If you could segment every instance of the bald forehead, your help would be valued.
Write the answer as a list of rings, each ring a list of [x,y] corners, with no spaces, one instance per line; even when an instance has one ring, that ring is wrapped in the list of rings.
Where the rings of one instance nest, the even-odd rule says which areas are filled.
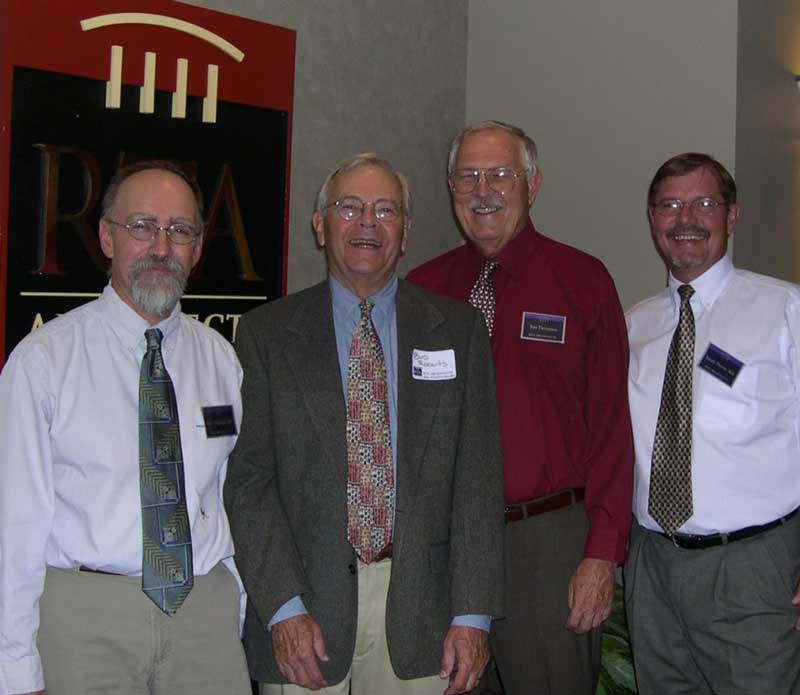
[[[199,223],[200,215],[197,201],[193,190],[181,177],[169,171],[158,169],[149,169],[132,174],[120,184],[114,204],[114,210],[126,214],[134,212],[154,212],[154,210],[138,209],[149,206],[172,210],[169,216],[175,218],[184,218]]]

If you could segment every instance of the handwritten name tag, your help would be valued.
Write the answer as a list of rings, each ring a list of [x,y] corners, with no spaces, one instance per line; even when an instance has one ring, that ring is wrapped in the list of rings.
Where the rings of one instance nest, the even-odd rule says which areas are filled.
[[[433,351],[414,349],[412,353],[412,378],[419,380],[450,380],[456,378],[456,367],[455,354],[453,349]]]

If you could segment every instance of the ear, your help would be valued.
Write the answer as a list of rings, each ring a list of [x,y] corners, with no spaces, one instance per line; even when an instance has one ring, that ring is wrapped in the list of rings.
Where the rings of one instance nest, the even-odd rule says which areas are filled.
[[[728,207],[726,218],[726,223],[727,227],[726,231],[728,238],[732,235],[740,213],[740,208],[738,204],[733,204]]]
[[[113,257],[113,238],[109,224],[101,218],[99,228],[99,239],[102,251],[107,258],[112,259]]]
[[[324,218],[322,214],[318,212],[314,212],[312,219],[312,226],[314,230],[318,246],[322,248],[325,246],[324,222]]]
[[[651,231],[651,233],[654,227],[654,215],[653,210],[649,205],[646,209],[646,214],[649,224]]]
[[[540,169],[537,166],[535,173],[527,178],[528,191],[528,206],[530,207],[536,199],[543,180],[543,176]]]
[[[408,240],[408,236],[411,226],[411,221],[407,219],[404,223],[400,246],[401,255],[405,255]]]

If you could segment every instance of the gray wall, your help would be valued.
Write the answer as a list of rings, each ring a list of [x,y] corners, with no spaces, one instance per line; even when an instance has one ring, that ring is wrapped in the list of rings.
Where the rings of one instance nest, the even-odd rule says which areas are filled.
[[[470,0],[466,110],[467,122],[493,117],[520,125],[538,141],[544,182],[532,214],[540,231],[585,250],[603,260],[614,277],[623,303],[627,307],[664,286],[666,272],[652,245],[645,217],[645,192],[655,170],[668,156],[695,149],[712,153],[733,169],[735,148],[737,5],[733,0],[609,0],[598,2],[571,0]]]
[[[423,0],[240,0],[190,0],[194,4],[297,30],[297,44],[292,154],[288,290],[293,291],[309,286],[324,277],[324,257],[315,247],[310,224],[314,197],[325,176],[345,157],[368,150],[381,152],[409,177],[414,199],[415,218],[406,258],[401,262],[401,274],[455,243],[444,231],[453,228],[445,179],[447,143],[463,125],[465,104],[467,8],[465,0],[430,2]]]
[[[800,98],[794,78],[800,71],[800,2],[796,0],[739,0],[738,88],[736,143],[736,178],[742,210],[737,230],[734,258],[739,266],[796,282],[800,282],[800,156]]]

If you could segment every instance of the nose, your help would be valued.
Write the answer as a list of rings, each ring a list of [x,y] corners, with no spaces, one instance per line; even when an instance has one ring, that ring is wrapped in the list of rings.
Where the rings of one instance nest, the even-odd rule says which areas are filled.
[[[479,196],[483,197],[490,194],[491,190],[488,183],[485,171],[480,171],[478,175],[478,180],[476,185],[475,190]]]
[[[362,214],[360,220],[362,226],[367,227],[375,226],[377,223],[377,219],[375,216],[375,204],[370,202],[364,203]]]
[[[165,228],[159,228],[155,236],[151,241],[150,248],[152,254],[161,257],[165,257],[169,255],[171,243],[168,239]]]
[[[695,212],[691,205],[687,203],[684,203],[682,208],[678,211],[677,219],[680,224],[687,224],[695,221]]]

